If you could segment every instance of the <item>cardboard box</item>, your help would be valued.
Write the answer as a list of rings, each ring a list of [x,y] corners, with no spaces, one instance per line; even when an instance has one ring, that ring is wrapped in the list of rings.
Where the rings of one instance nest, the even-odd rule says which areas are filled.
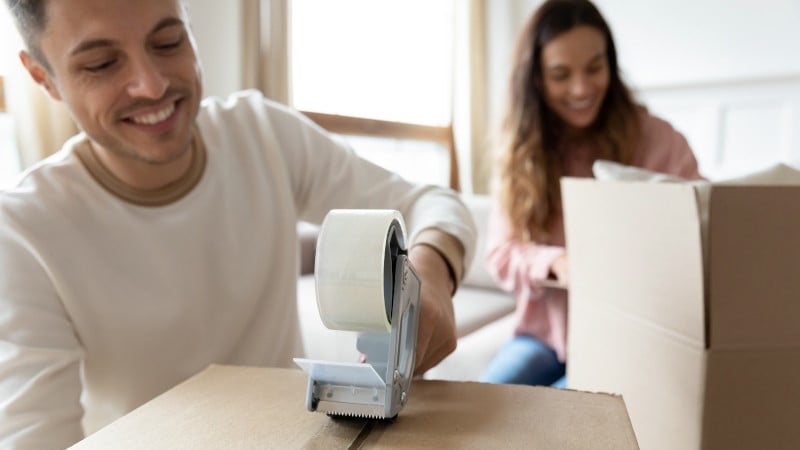
[[[688,184],[612,182],[564,178],[562,184],[567,244],[570,256],[570,310],[568,348],[568,381],[571,388],[618,392],[624,396],[638,440],[645,449],[800,449],[800,275],[800,187],[712,185],[708,192],[708,225],[702,234],[697,187]]]
[[[204,371],[97,432],[72,448],[79,449],[203,449],[376,448],[456,448],[627,449],[638,448],[622,398],[616,395],[587,393],[539,387],[505,386],[476,383],[418,380],[412,384],[409,402],[393,423],[356,419],[333,419],[321,413],[310,412],[305,409],[306,374],[300,370],[212,366]]]

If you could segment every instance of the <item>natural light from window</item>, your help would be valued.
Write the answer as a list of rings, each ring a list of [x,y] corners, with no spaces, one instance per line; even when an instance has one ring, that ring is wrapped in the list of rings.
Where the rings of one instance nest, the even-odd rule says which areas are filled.
[[[432,125],[448,125],[451,117],[453,34],[453,2],[442,0],[293,0],[291,4],[291,28],[292,100],[295,107],[304,110],[393,121]]]
[[[454,2],[450,0],[291,0],[291,91],[292,105],[300,110],[397,122],[435,126],[447,126],[451,124],[453,64]],[[440,143],[384,138],[346,136],[347,140],[357,153],[414,181],[447,185],[449,165],[448,149]]]
[[[16,55],[20,47],[20,40],[12,21],[6,6],[4,5],[0,7],[0,75],[7,75],[13,64],[18,64]]]
[[[6,112],[0,112],[0,188],[9,185],[19,171],[19,160],[13,137],[13,127],[11,115]],[[0,9],[0,75],[5,79],[18,62],[17,55],[20,45],[19,37],[9,15],[7,8],[3,5]],[[7,82],[4,87],[8,89]],[[7,104],[8,96],[5,96]]]

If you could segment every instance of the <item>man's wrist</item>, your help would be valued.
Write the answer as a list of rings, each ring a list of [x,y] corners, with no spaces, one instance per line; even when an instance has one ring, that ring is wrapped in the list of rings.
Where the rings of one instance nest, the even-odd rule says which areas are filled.
[[[428,247],[433,251],[444,261],[453,284],[452,294],[455,292],[464,274],[464,259],[465,253],[463,244],[455,237],[447,233],[435,228],[430,228],[423,230],[416,235],[411,248],[421,245]]]
[[[424,242],[422,243],[417,243],[410,249],[409,254],[417,250],[421,250],[420,247],[424,247],[427,250],[436,255],[442,262],[447,271],[448,277],[451,284],[450,295],[453,296],[457,289],[458,285],[457,276],[453,268],[448,260],[437,247]]]

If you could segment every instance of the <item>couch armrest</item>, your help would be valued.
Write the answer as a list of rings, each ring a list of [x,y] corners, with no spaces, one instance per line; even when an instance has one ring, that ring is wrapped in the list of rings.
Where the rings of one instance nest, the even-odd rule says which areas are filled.
[[[486,247],[489,217],[491,206],[491,199],[489,195],[467,194],[462,194],[462,199],[472,215],[478,231],[475,255],[469,268],[462,282],[462,286],[467,286],[478,287],[488,289],[499,289],[495,281],[489,273],[486,267]]]

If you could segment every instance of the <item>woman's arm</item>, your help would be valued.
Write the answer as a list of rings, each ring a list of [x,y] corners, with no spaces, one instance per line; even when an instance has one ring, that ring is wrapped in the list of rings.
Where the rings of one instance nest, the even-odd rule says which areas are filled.
[[[490,215],[488,237],[487,260],[487,269],[503,290],[516,293],[518,298],[534,299],[538,289],[537,282],[549,278],[551,273],[557,276],[564,270],[555,262],[560,261],[565,262],[566,251],[564,247],[558,246],[541,245],[534,242],[524,242],[518,237],[512,235],[510,223],[497,205],[493,204]]]

